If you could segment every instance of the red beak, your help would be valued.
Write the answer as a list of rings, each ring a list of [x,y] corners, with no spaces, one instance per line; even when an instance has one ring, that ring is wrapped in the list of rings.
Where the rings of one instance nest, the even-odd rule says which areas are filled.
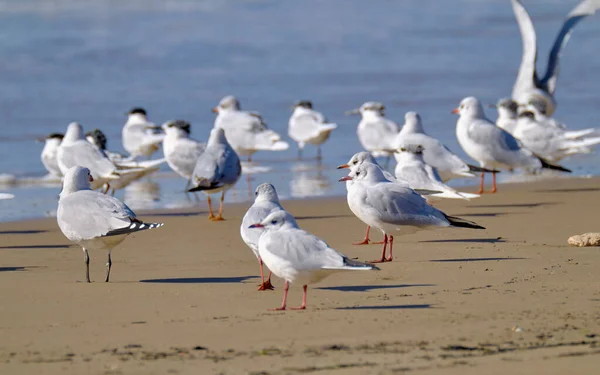
[[[250,228],[263,228],[265,227],[261,224],[259,223],[255,223],[257,224],[253,224],[248,227]]]
[[[91,175],[88,177],[88,181],[90,182],[93,182],[94,180],[92,176]]]
[[[218,107],[213,107],[211,110],[212,112],[217,113],[219,112]]]
[[[351,167],[347,164],[344,164],[339,166],[338,165],[337,169],[346,169]]]
[[[350,181],[352,180],[352,177],[350,176],[345,176],[338,180],[339,182]]]
[[[459,108],[456,108],[452,110],[451,113],[455,114],[459,114],[460,112]]]

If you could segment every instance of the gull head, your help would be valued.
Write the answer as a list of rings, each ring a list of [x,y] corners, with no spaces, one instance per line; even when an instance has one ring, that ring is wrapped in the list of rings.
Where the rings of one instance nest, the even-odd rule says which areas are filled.
[[[402,129],[406,129],[411,133],[424,133],[424,131],[420,115],[416,112],[410,111],[405,114],[405,123],[402,128]]]
[[[518,103],[510,98],[504,98],[499,100],[495,107],[497,108],[499,113],[505,112],[504,113],[512,116],[516,116],[519,107]]]
[[[261,202],[266,201],[270,202],[279,203],[278,195],[275,188],[272,184],[268,183],[263,183],[256,188],[255,193],[255,202]]]
[[[548,111],[548,105],[547,101],[542,98],[535,98],[535,97],[530,99],[525,107],[533,108],[534,109],[538,112],[544,115],[547,115]]]
[[[49,135],[43,138],[37,138],[36,141],[39,142],[44,142],[47,144],[51,144],[60,145],[64,137],[64,134],[60,133],[50,133]]]
[[[94,129],[94,130],[87,132],[85,135],[88,142],[94,145],[98,148],[102,150],[106,150],[107,146],[107,138],[104,133],[100,130],[98,129]]]
[[[292,108],[294,110],[298,108],[311,109],[313,108],[312,102],[308,100],[300,100],[295,103],[294,104]]]
[[[535,114],[531,111],[526,110],[526,111],[521,112],[518,116],[519,119],[523,119],[529,121],[534,121],[535,119]]]
[[[63,139],[63,143],[67,143],[74,142],[78,140],[84,139],[84,133],[83,128],[80,123],[75,122],[73,122],[68,125],[67,130]]]
[[[466,97],[460,102],[459,107],[456,108],[451,112],[460,116],[464,116],[478,118],[484,117],[484,113],[482,104],[477,98],[473,97]]]
[[[423,161],[423,153],[424,149],[423,146],[414,144],[405,144],[400,147],[396,153],[397,157],[396,159],[398,164],[400,164],[416,160],[420,160]]]
[[[283,228],[297,228],[297,226],[294,217],[285,210],[279,210],[270,214],[260,223],[256,223],[249,226],[249,228],[263,228],[266,230],[275,230]]]
[[[351,181],[355,182],[360,181],[374,182],[378,182],[387,181],[385,177],[381,168],[376,164],[368,163],[364,163],[352,168],[348,176],[344,177],[339,180],[340,182],[347,181]]]
[[[207,145],[208,146],[215,144],[223,144],[228,143],[225,135],[225,131],[221,128],[213,128],[210,133]]]
[[[90,183],[94,181],[94,180],[89,169],[84,167],[78,166],[74,166],[68,170],[64,177],[62,193],[61,191],[60,196],[62,197],[80,190],[90,190]]]
[[[167,135],[172,134],[180,135],[189,136],[191,132],[191,124],[184,120],[170,120],[163,124],[161,127]]]
[[[229,95],[222,98],[219,103],[218,106],[213,108],[212,111],[216,113],[219,113],[220,111],[235,110],[239,110],[241,109],[240,104],[237,98],[234,96]]]
[[[343,164],[337,167],[337,169],[351,169],[355,167],[356,166],[361,165],[364,163],[368,163],[377,164],[376,160],[375,159],[369,152],[364,151],[354,154],[348,162],[347,164]]]
[[[144,119],[148,118],[147,117],[147,113],[145,109],[140,107],[134,107],[127,113],[128,117],[141,117]]]
[[[385,107],[382,103],[378,102],[366,102],[359,108],[353,109],[344,113],[347,115],[353,115],[360,114],[364,117],[365,116],[378,116],[380,117],[385,115],[384,113]]]

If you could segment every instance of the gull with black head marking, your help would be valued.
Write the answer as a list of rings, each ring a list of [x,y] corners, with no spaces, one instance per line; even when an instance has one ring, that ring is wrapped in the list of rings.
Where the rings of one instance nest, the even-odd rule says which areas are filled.
[[[238,155],[230,145],[222,128],[212,128],[206,148],[197,160],[192,175],[192,182],[193,188],[189,189],[188,192],[200,191],[204,192],[207,196],[209,212],[209,220],[217,221],[224,220],[222,216],[225,192],[235,185],[241,176],[241,164]],[[219,211],[217,217],[213,214],[210,194],[221,192]]]
[[[163,141],[163,149],[164,155],[170,168],[182,177],[187,180],[185,189],[188,190],[196,162],[206,148],[206,144],[190,138],[191,130],[191,124],[183,120],[173,120],[165,123],[162,127],[166,135]]]
[[[86,268],[86,281],[90,283],[89,270],[89,255],[88,250],[104,250],[108,251],[105,282],[109,281],[112,262],[110,252],[130,234],[139,231],[161,227],[163,223],[145,223],[136,218],[135,213],[125,204],[113,197],[90,190],[90,183],[94,180],[89,169],[78,166],[69,169],[65,174],[63,188],[60,194],[57,213],[57,222],[63,234],[71,241],[82,246]]]
[[[302,151],[306,144],[312,144],[317,146],[317,157],[320,161],[322,157],[321,152],[321,145],[329,138],[332,131],[338,127],[333,123],[329,123],[323,114],[313,109],[312,101],[302,100],[295,103],[293,108],[293,112],[289,120],[288,134],[298,145],[298,158],[302,159]]]
[[[154,152],[158,151],[165,135],[161,132],[161,128],[148,120],[147,113],[145,109],[139,107],[135,107],[128,112],[128,118],[122,130],[122,141],[124,149],[128,152],[133,159],[141,156],[150,157]]]
[[[289,285],[297,283],[303,286],[302,306],[293,309],[303,310],[307,307],[307,286],[318,282],[332,274],[343,270],[358,271],[379,270],[373,265],[352,260],[332,248],[321,239],[297,227],[294,217],[284,210],[278,210],[268,215],[262,222],[253,224],[248,227],[264,230],[258,241],[258,247],[259,255],[268,268],[277,276],[285,280],[283,299],[281,306],[272,310],[286,310]]]
[[[57,158],[58,150],[62,141],[65,136],[61,133],[52,133],[43,139],[37,139],[44,142],[44,147],[41,153],[41,159],[42,163],[46,169],[49,173],[49,177],[60,179],[63,175],[58,164]]]

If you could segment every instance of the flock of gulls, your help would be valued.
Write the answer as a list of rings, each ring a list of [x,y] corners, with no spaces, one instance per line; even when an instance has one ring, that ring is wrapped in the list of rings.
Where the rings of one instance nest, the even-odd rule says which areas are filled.
[[[537,173],[543,169],[571,172],[557,163],[569,156],[591,152],[600,142],[600,131],[592,129],[572,131],[552,117],[557,105],[554,95],[559,71],[559,57],[575,25],[600,7],[599,0],[584,0],[569,13],[552,47],[545,75],[540,79],[536,70],[537,45],[534,25],[519,0],[511,0],[523,41],[522,60],[511,98],[500,99],[497,104],[498,117],[495,122],[486,117],[483,104],[475,97],[464,98],[452,112],[458,115],[456,134],[460,146],[477,165],[469,164],[434,137],[426,133],[419,113],[407,112],[403,127],[386,118],[384,104],[370,101],[347,113],[362,116],[356,133],[364,151],[357,153],[339,169],[348,169],[348,174],[339,179],[346,184],[348,206],[355,216],[367,225],[366,237],[356,244],[368,244],[370,227],[383,233],[381,257],[367,263],[350,259],[327,245],[323,240],[299,228],[293,216],[282,207],[275,187],[267,182],[257,187],[253,204],[242,219],[240,235],[258,260],[262,282],[258,290],[272,290],[271,273],[285,280],[283,303],[277,310],[286,310],[289,283],[296,283],[305,289],[300,310],[306,307],[307,285],[318,282],[332,273],[345,270],[378,270],[374,264],[393,261],[393,242],[396,235],[440,228],[485,229],[475,223],[448,215],[433,206],[436,199],[474,199],[484,192],[484,175],[492,174],[492,193],[497,192],[496,177],[497,172],[518,170],[528,173]],[[105,282],[110,281],[111,251],[131,233],[161,227],[163,223],[147,223],[140,221],[129,207],[114,197],[114,191],[157,170],[164,162],[187,182],[186,191],[201,191],[207,195],[210,221],[223,220],[223,202],[226,191],[234,186],[242,174],[241,157],[250,160],[255,152],[287,150],[290,145],[279,134],[268,128],[259,113],[242,110],[236,97],[226,96],[213,110],[217,115],[207,143],[190,138],[190,122],[175,119],[159,126],[149,121],[146,111],[140,108],[131,109],[122,131],[122,142],[128,156],[106,150],[107,139],[99,129],[86,133],[78,122],[69,124],[65,134],[53,133],[46,138],[41,160],[51,176],[64,180],[57,211],[58,225],[66,237],[83,248],[86,267],[86,281],[90,283],[88,250],[108,250]],[[297,144],[300,159],[306,145],[315,145],[321,158],[320,147],[338,127],[315,109],[309,100],[296,102],[289,123],[288,135]],[[460,192],[445,184],[451,179],[477,176],[481,179],[478,194]],[[375,158],[386,158],[385,167],[393,155],[397,163],[393,174],[380,167]],[[213,213],[210,195],[221,193],[218,214]],[[150,159],[162,147],[164,158]],[[265,279],[263,264],[271,271]]]

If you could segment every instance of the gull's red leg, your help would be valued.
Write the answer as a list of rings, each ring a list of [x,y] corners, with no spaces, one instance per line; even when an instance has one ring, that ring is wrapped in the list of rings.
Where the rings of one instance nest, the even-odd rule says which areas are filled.
[[[480,187],[478,192],[476,193],[479,194],[483,194],[484,190],[484,172],[481,172],[480,181]]]
[[[286,280],[284,287],[284,291],[282,304],[280,307],[272,309],[269,309],[269,311],[278,311],[285,310],[286,308],[287,298],[289,286],[289,282]]]
[[[384,234],[383,246],[382,255],[381,259],[371,261],[370,263],[382,263],[387,261],[385,256],[386,252],[387,245],[388,241],[388,235],[386,234]]]
[[[218,215],[211,220],[215,221],[223,221],[224,219],[222,216],[225,191],[222,191],[222,195],[221,195],[219,208]]]
[[[491,191],[491,193],[496,193],[497,191],[496,178],[496,174],[494,171],[492,174],[493,187]]]
[[[265,282],[264,275],[263,266],[263,262],[261,258],[259,257],[258,259],[260,268],[261,284],[260,284],[258,289],[259,291],[268,290],[273,290],[274,288],[270,281],[271,273],[271,271],[268,278]]]
[[[365,245],[369,244],[370,240],[369,239],[370,226],[367,226],[365,237],[361,242],[358,242],[352,244],[354,245]]]
[[[302,304],[300,307],[290,308],[293,310],[302,310],[306,309],[307,295],[307,285],[304,285],[303,287],[303,291]]]
[[[387,261],[391,262],[393,259],[393,237],[391,234],[389,237],[389,254],[390,254],[388,258],[386,258],[386,262]]]

